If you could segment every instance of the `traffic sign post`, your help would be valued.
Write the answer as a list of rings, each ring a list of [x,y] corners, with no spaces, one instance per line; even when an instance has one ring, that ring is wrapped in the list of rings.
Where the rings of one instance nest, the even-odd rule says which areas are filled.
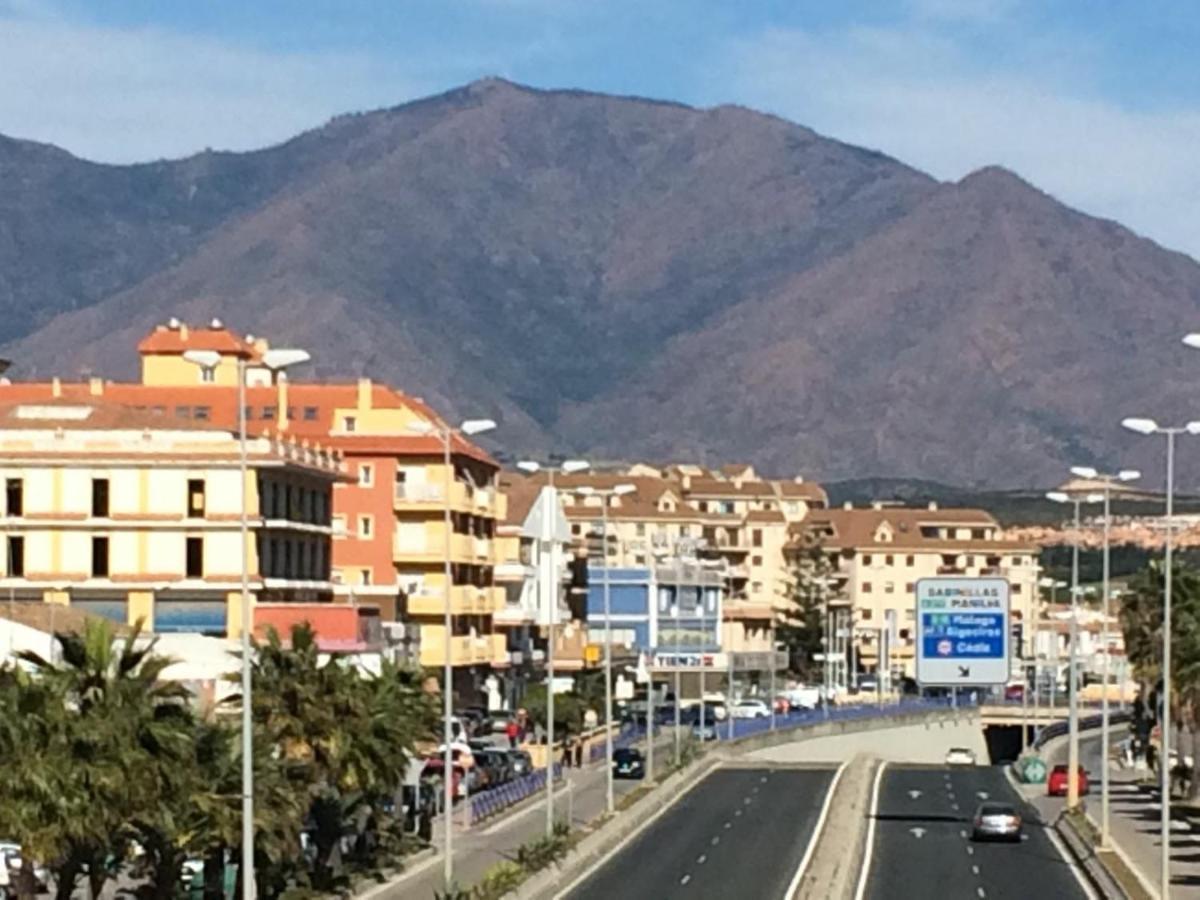
[[[947,578],[920,579],[916,586],[916,679],[921,686],[980,687],[1006,684],[1010,676],[1010,637],[1011,633],[1009,583],[1003,578]]]

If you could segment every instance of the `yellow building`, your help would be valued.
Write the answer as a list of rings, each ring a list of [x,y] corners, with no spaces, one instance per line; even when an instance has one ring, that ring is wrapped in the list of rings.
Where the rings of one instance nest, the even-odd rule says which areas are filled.
[[[341,460],[332,451],[261,436],[248,443],[249,542],[243,548],[240,529],[242,494],[239,443],[231,432],[193,421],[181,422],[92,398],[0,405],[0,476],[3,480],[4,539],[0,552],[4,576],[0,590],[14,599],[67,604],[126,624],[142,619],[148,628],[161,632],[183,631],[226,636],[240,635],[242,555],[246,554],[253,603],[327,603],[333,598],[330,575],[332,487],[343,477]]]
[[[860,669],[875,671],[878,664],[880,629],[885,627],[889,610],[894,614],[899,639],[892,649],[892,668],[911,677],[914,673],[916,581],[937,576],[1003,577],[1009,581],[1013,623],[1033,623],[1037,597],[1038,551],[1034,545],[1003,539],[1000,524],[987,512],[975,509],[939,509],[935,503],[924,509],[876,506],[814,511],[798,529],[816,538],[830,559],[840,598],[848,602],[853,624],[854,652]]]

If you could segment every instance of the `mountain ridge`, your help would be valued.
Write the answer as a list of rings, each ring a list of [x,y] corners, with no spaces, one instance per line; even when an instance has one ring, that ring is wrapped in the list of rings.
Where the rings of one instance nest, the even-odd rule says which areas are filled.
[[[780,118],[731,104],[708,108],[574,90],[545,91],[487,78],[401,106],[338,117],[269,148],[91,170],[75,157],[20,163],[0,145],[0,168],[27,186],[0,206],[0,334],[18,376],[132,375],[136,337],[170,315],[202,322],[216,315],[240,329],[312,349],[315,377],[372,376],[391,380],[454,414],[488,414],[504,420],[499,441],[520,452],[566,449],[616,457],[739,459],[820,477],[923,476],[969,484],[1021,486],[1071,464],[1107,461],[1116,437],[1103,410],[1115,402],[1185,409],[1189,385],[1181,354],[1143,352],[1186,326],[1200,308],[1200,265],[1114,224],[1073,210],[1005,168],[988,165],[954,182],[939,182],[881,152],[842,143]],[[957,436],[994,427],[1005,439]]]

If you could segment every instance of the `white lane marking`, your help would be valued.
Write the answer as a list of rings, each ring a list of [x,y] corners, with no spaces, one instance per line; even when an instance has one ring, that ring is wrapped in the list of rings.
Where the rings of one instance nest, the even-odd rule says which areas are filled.
[[[801,882],[821,837],[836,789],[848,765],[848,759],[841,764],[834,775],[826,792],[823,803],[804,854],[784,896],[784,900],[790,900],[798,891]]]
[[[749,797],[745,797],[743,801],[744,806],[745,805],[750,805],[753,799]]]
[[[974,851],[974,847],[967,845],[966,849],[969,856],[970,855],[974,855],[975,849]]]
[[[878,810],[880,789],[882,777],[888,762],[884,761],[878,767],[874,781],[869,817],[867,836],[864,851],[863,863],[860,871],[855,893],[855,900],[864,900],[870,870],[876,827],[876,821]]]
[[[714,836],[711,840],[711,845],[715,846],[719,843],[720,839],[720,837],[718,836]]]
[[[724,828],[727,829],[731,829],[732,825],[732,823],[728,821],[724,823]]]
[[[967,836],[967,834],[965,830],[960,830],[960,837],[964,838],[964,840]]]
[[[980,870],[978,865],[973,865],[972,868],[973,874],[977,876],[980,874]]]
[[[615,856],[642,834],[652,824],[667,813],[685,796],[698,786],[704,783],[712,772],[718,769],[714,766],[706,771],[685,786],[640,823],[627,835],[593,864],[580,873],[574,880],[554,892],[555,900],[564,897],[593,874],[610,859]]]
[[[681,878],[680,883],[682,885],[686,885],[690,880],[690,874],[686,874]]]
[[[761,783],[766,783],[768,779],[767,780],[767,776],[763,776],[759,779]]]
[[[922,795],[922,791],[915,789],[908,791],[909,797],[913,800],[918,799]]]
[[[697,863],[702,865],[706,862],[707,856],[702,853],[697,859]]]
[[[986,893],[983,887],[977,887],[977,893],[980,898],[986,897]]]
[[[743,814],[741,809],[737,809],[736,811],[735,809],[735,817],[739,817]]]
[[[922,838],[926,832],[926,829],[919,827],[914,827],[909,830],[918,840]]]

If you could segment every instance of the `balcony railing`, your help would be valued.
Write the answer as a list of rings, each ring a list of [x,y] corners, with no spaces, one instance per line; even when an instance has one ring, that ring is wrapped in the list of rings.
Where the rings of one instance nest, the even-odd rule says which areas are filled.
[[[397,502],[416,503],[441,503],[444,499],[445,493],[442,485],[430,483],[415,483],[397,482],[394,486],[394,498]]]
[[[965,574],[965,569],[958,566],[939,566],[937,570],[937,575],[961,575]]]

